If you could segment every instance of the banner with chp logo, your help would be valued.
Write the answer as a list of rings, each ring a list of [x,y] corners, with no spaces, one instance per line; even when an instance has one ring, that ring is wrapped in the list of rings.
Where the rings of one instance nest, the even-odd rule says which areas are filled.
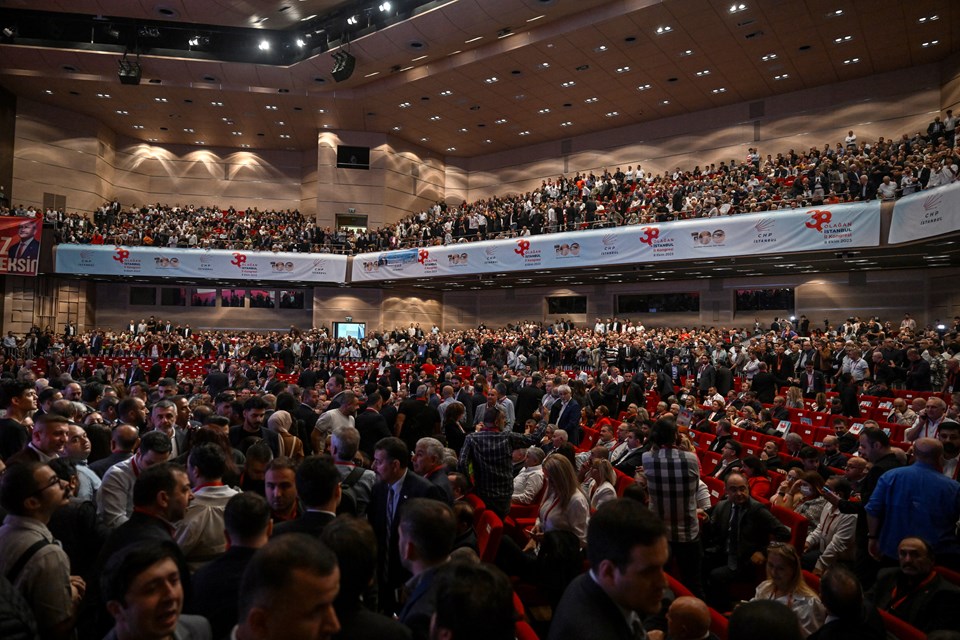
[[[322,283],[341,283],[345,281],[347,257],[333,254],[308,254],[216,250],[191,250],[166,248],[99,246],[63,244],[56,247],[55,265],[57,273],[128,276],[132,275],[152,277],[228,279],[233,280],[308,282]]]
[[[960,230],[960,216],[957,211],[960,207],[960,181],[926,191],[922,191],[903,197],[895,203],[889,234],[889,243],[894,244],[929,238]]]
[[[464,274],[486,274],[504,271],[538,270],[590,266],[642,264],[665,261],[797,252],[879,246],[880,236],[880,202],[864,202],[712,218],[554,234],[358,255],[353,258],[352,281],[373,281]]]

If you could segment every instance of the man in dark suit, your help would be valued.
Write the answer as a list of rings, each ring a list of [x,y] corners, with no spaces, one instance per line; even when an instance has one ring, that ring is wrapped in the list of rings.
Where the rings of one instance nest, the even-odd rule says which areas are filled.
[[[820,585],[821,598],[828,614],[827,622],[820,629],[810,636],[810,640],[886,640],[886,630],[875,606],[871,603],[865,602],[861,584],[852,572],[841,566],[834,566],[823,575]]]
[[[333,605],[341,627],[338,637],[360,640],[411,640],[411,630],[398,621],[370,610],[361,599],[368,590],[374,578],[377,557],[375,533],[368,521],[357,518],[338,518],[325,527],[321,539],[336,555],[340,573],[340,588]]]
[[[772,537],[780,541],[790,540],[791,530],[779,521],[768,509],[750,497],[747,478],[738,472],[731,472],[726,478],[726,498],[715,505],[710,514],[704,565],[708,572],[708,600],[715,609],[726,611],[730,606],[729,588],[734,581],[752,582],[757,578],[757,571],[765,562],[764,552]]]
[[[716,370],[710,362],[709,356],[701,356],[696,376],[698,395],[701,399],[705,397],[709,389],[716,386]]]
[[[777,391],[777,379],[769,370],[767,363],[761,362],[758,366],[758,371],[754,376],[749,387],[754,393],[759,402],[763,404],[772,404]]]
[[[552,404],[549,422],[558,426],[556,427],[567,432],[570,444],[578,445],[580,441],[580,426],[581,408],[578,402],[572,398],[572,393],[569,385],[560,385],[558,388],[559,400]]]
[[[39,252],[39,243],[35,238],[36,229],[37,223],[35,219],[27,219],[20,222],[18,228],[18,232],[19,242],[9,247],[8,256],[11,260],[16,259],[23,259],[34,260],[38,258]]]
[[[822,372],[815,370],[813,360],[808,360],[804,366],[804,371],[799,374],[796,384],[799,386],[805,398],[815,398],[817,394],[825,391],[825,379]]]
[[[240,582],[244,571],[255,551],[266,544],[271,534],[272,526],[269,506],[263,497],[253,492],[245,492],[236,495],[228,501],[224,510],[225,533],[228,541],[228,549],[225,554],[207,564],[195,573],[192,580],[194,599],[185,607],[185,612],[201,615],[210,621],[214,638],[223,638],[228,636],[238,617],[237,606]]]
[[[444,446],[439,440],[431,437],[420,438],[416,444],[412,463],[414,472],[428,480],[439,488],[443,494],[445,501],[452,506],[453,494],[447,475],[447,471],[443,464]]]
[[[242,424],[230,428],[229,437],[232,447],[245,453],[245,447],[241,444],[249,436],[258,437],[265,441],[273,452],[275,456],[279,456],[279,436],[276,432],[264,426],[265,413],[268,405],[259,397],[254,396],[248,399],[243,406],[243,414],[244,420]]]
[[[960,588],[952,584],[934,570],[935,562],[933,549],[927,541],[917,537],[906,537],[898,544],[899,566],[881,570],[873,587],[865,596],[880,609],[884,610],[927,634],[937,630],[956,630],[956,610],[960,604]]]
[[[453,510],[438,501],[424,498],[415,498],[408,502],[400,517],[399,533],[400,541],[400,557],[404,567],[412,573],[411,579],[407,581],[408,597],[398,615],[398,619],[412,630],[414,640],[428,640],[431,618],[436,611],[437,585],[435,578],[438,571],[449,559],[449,555],[453,548],[457,525]]]
[[[548,640],[581,640],[589,636],[606,640],[633,640],[646,636],[641,618],[659,613],[666,582],[663,570],[669,556],[665,525],[660,519],[638,502],[627,499],[618,499],[604,504],[589,521],[587,554],[592,570],[582,574],[570,583],[555,610]]]
[[[642,462],[642,456],[645,450],[643,446],[641,433],[639,427],[635,425],[629,425],[626,430],[627,434],[626,440],[627,448],[618,458],[611,460],[614,468],[632,477]]]
[[[131,360],[130,369],[128,370],[124,379],[125,383],[129,386],[136,382],[141,382],[146,380],[146,374],[140,366],[139,360]]]
[[[727,442],[732,440],[732,426],[728,419],[722,419],[717,422],[716,431],[717,435],[716,439],[712,442],[708,448],[709,451],[717,453],[722,452],[724,446]]]
[[[274,530],[274,536],[295,532],[309,534],[319,538],[324,527],[335,519],[342,492],[340,484],[341,478],[336,466],[330,458],[325,456],[311,456],[304,459],[296,469],[296,483],[298,496],[305,508],[304,512],[296,519],[278,524]]]
[[[209,394],[214,398],[229,386],[228,378],[227,374],[219,370],[214,363],[207,364],[208,373],[204,380],[204,384],[207,388]]]
[[[429,481],[415,474],[409,469],[410,453],[403,441],[395,437],[381,439],[376,445],[373,462],[373,467],[380,480],[374,487],[368,509],[368,518],[377,536],[378,546],[378,557],[379,601],[382,611],[393,614],[397,608],[396,590],[409,578],[409,573],[402,567],[400,559],[398,531],[400,516],[404,503],[413,498],[422,497],[444,500],[441,490]]]
[[[45,463],[61,455],[69,438],[68,421],[65,417],[50,412],[37,417],[33,429],[30,440],[24,448],[6,460],[7,466],[21,462],[41,462]]]
[[[544,392],[541,376],[539,374],[532,376],[527,376],[524,380],[523,384],[517,393],[517,399],[515,405],[515,415],[516,425],[524,425],[527,419],[531,418],[540,405],[545,392]]]
[[[365,407],[357,413],[355,420],[355,426],[360,434],[360,450],[372,459],[376,443],[380,440],[391,435],[387,421],[381,411],[383,407],[383,398],[379,391],[368,394]]]
[[[139,445],[140,440],[138,430],[129,424],[120,424],[113,429],[110,440],[111,453],[107,456],[88,465],[90,469],[102,479],[107,470],[114,465],[130,458]]]
[[[710,476],[724,481],[733,472],[742,468],[742,462],[739,457],[742,450],[741,444],[731,438],[724,443],[721,449],[721,459],[710,473]]]

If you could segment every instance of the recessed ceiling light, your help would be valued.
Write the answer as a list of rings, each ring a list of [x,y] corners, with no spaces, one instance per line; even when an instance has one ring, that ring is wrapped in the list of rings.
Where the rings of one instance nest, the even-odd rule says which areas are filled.
[[[647,83],[648,84],[644,84],[637,87],[638,91],[645,91],[650,89],[651,88],[651,84]]]
[[[212,106],[221,107],[223,106],[223,102],[219,101],[211,101],[210,104]]]
[[[147,140],[150,142],[157,142],[160,141],[156,138],[148,138]]]
[[[618,67],[616,70],[617,73],[623,73],[631,71],[629,66],[621,66],[623,67]]]
[[[838,17],[843,15],[844,14],[844,10],[842,9],[838,9],[828,14],[829,16]]]
[[[249,144],[243,143],[239,146],[242,148],[250,148],[251,145]]]
[[[607,117],[615,117],[619,115],[619,112],[617,111],[610,111],[612,112],[608,112],[604,115]]]
[[[783,80],[789,78],[789,74],[785,73],[774,76],[774,80]]]
[[[939,44],[939,40],[931,40],[933,41],[923,42],[921,46],[925,48]]]
[[[449,147],[446,149],[448,152],[452,152],[456,151],[456,149],[455,147]]]
[[[609,48],[605,45],[600,45],[596,47],[595,47],[594,51],[599,53],[606,52]]]
[[[843,64],[847,65],[856,64],[860,62],[860,59],[857,57],[854,58],[843,60]]]
[[[193,133],[196,131],[192,128],[184,128],[183,131],[189,133]]]
[[[445,97],[450,96],[453,94],[452,90],[443,90],[445,91],[441,91],[439,95],[443,96]]]
[[[778,55],[775,53],[770,53],[763,56],[762,56],[761,60],[765,62],[771,61],[777,59]]]
[[[274,111],[278,110],[278,106],[274,105],[266,105],[265,109]]]
[[[526,131],[522,131],[518,134],[521,136],[526,136],[530,135],[531,132],[528,130],[524,130]]]
[[[438,115],[434,115],[429,118],[430,120],[435,122],[440,120],[442,118]]]
[[[425,142],[429,141],[429,138],[427,137],[421,137],[420,140],[421,142]]]
[[[656,29],[656,34],[658,35],[662,35],[668,33],[672,31],[672,27],[668,26],[661,26]]]
[[[596,97],[591,97],[586,99],[585,98],[584,102],[590,104],[598,102],[599,99]]]
[[[539,64],[538,63],[537,68],[542,69],[546,69],[550,67],[550,66],[549,62],[543,62]]]
[[[469,44],[473,42],[475,42],[483,38],[483,36],[478,36],[473,38],[472,38],[465,41],[465,44]]]
[[[493,76],[484,80],[484,82],[488,84],[492,84],[498,82],[498,77],[494,76]]]
[[[724,93],[728,90],[724,87],[720,87],[712,90],[712,94],[716,94]]]
[[[43,92],[48,95],[52,95],[53,93],[53,91],[49,89],[47,89]]]
[[[285,122],[283,121],[276,121],[275,124],[277,124],[279,126],[285,126]]]
[[[507,119],[503,118],[500,118],[500,119],[495,120],[495,124],[503,124],[507,123]]]
[[[834,41],[837,44],[845,43],[850,41],[853,39],[852,35],[846,35],[835,38]]]
[[[203,141],[195,141],[195,144],[199,145],[203,145],[206,143]]]
[[[391,130],[396,131],[400,131],[401,129],[401,127],[399,126],[395,126],[391,128],[393,129]]]
[[[736,13],[741,12],[747,9],[746,5],[742,3],[736,3],[738,4],[733,4],[729,7],[728,12],[732,14]]]
[[[548,108],[543,108],[538,111],[538,113],[541,114],[541,115],[550,113],[551,110]]]
[[[112,97],[111,94],[105,93],[98,93],[96,94],[98,98],[108,99]]]
[[[424,55],[420,56],[411,60],[411,62],[416,62],[426,58],[427,56],[428,55]]]
[[[545,14],[543,14],[538,16],[528,19],[527,20],[528,23],[536,21],[545,17]]]
[[[681,52],[680,52],[679,56],[682,57],[687,57],[692,56],[694,52],[690,49],[688,49]]]
[[[662,105],[669,105],[670,103],[670,101],[668,100],[663,100],[659,103]]]
[[[133,128],[137,130],[142,130],[144,129],[144,125],[133,125]]]
[[[291,137],[291,135],[287,134],[280,134],[279,138],[280,137],[282,139],[290,139]]]
[[[130,113],[126,110],[116,110],[116,113],[119,115],[127,115]]]
[[[466,128],[460,128],[458,131],[461,133],[468,133],[468,129]]]
[[[565,88],[569,88],[575,86],[575,81],[569,80],[571,81],[566,81],[562,83],[561,82],[561,87]]]
[[[573,123],[570,121],[566,121],[562,123],[559,125],[562,127],[567,127],[572,126]]]
[[[484,144],[488,144],[492,143],[492,140],[490,139],[486,139],[482,142],[484,142]]]
[[[710,75],[711,71],[708,69],[703,69],[705,70],[698,71],[694,74],[698,77],[707,76],[705,75]]]
[[[926,24],[924,23],[935,21],[939,19],[938,15],[934,14],[934,15],[922,17],[916,21],[920,24]]]
[[[411,103],[409,102],[403,102],[398,105],[399,108],[403,109],[407,108],[411,106]]]
[[[240,136],[243,135],[241,131],[234,131],[233,130],[232,135],[236,136]]]

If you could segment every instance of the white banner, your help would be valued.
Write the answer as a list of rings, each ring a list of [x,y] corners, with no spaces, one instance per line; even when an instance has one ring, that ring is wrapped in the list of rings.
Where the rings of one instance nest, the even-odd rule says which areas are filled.
[[[913,241],[941,235],[960,230],[960,182],[956,182],[927,191],[923,191],[903,197],[895,203],[889,235],[889,243],[894,244]]]
[[[567,268],[600,265],[614,265],[764,254],[774,254],[878,246],[880,238],[880,203],[875,201],[711,218],[704,218],[659,224],[641,225],[433,247],[356,255],[353,260],[351,281],[372,281],[454,275],[484,274],[496,272]]]
[[[344,283],[346,274],[348,257],[342,255],[260,252],[140,247],[126,247],[62,244],[56,247],[56,272],[61,274],[139,276],[204,279],[333,283]]]

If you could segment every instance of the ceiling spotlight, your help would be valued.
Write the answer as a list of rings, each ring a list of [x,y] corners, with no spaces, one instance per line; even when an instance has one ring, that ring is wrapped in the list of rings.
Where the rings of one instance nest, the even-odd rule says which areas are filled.
[[[737,3],[739,4],[734,4],[729,7],[729,14],[737,13],[746,10],[747,6],[742,3]]]
[[[357,25],[360,18],[356,15],[351,15],[347,20],[347,24],[351,26]]]
[[[660,35],[671,32],[672,31],[672,27],[668,26],[661,26],[656,29],[656,35]]]
[[[299,48],[303,48],[304,47],[306,43],[305,42],[302,38],[297,38],[295,42],[296,44]]]
[[[188,40],[188,46],[194,47],[199,46],[199,36],[194,36]]]
[[[380,12],[387,12],[391,10],[392,6],[391,2],[387,1],[386,1],[382,3],[378,6]]]
[[[270,48],[270,44],[268,40],[261,40],[258,46],[259,50],[264,51],[268,51]]]

